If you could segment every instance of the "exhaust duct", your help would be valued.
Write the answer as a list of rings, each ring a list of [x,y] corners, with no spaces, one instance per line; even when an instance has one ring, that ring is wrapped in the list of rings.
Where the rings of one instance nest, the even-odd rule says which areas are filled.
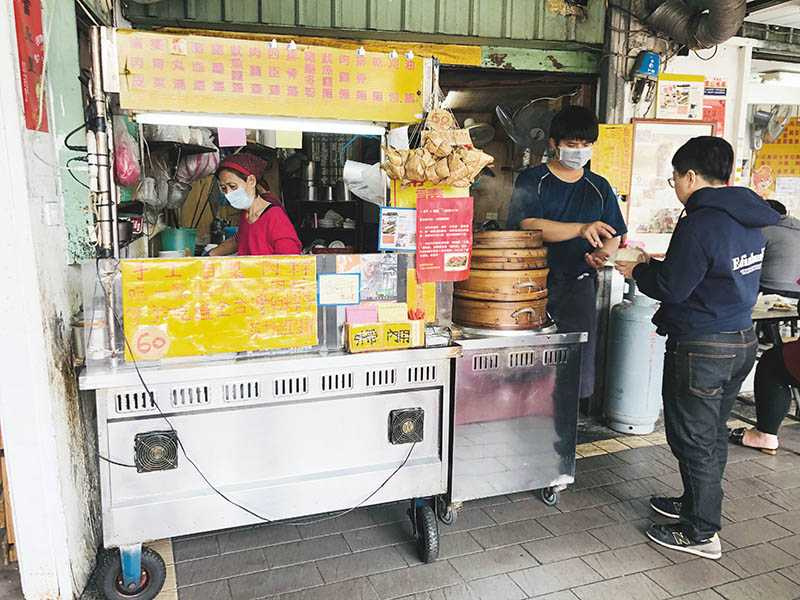
[[[692,49],[710,48],[726,41],[737,34],[744,21],[747,5],[746,0],[648,0],[647,4],[650,14],[644,21],[649,27]]]

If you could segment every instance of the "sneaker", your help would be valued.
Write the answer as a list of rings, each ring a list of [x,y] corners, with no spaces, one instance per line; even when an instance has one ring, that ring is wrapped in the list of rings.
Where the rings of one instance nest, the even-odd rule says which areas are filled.
[[[660,525],[653,524],[648,530],[646,534],[652,541],[659,545],[678,551],[714,560],[720,559],[722,555],[720,537],[715,533],[712,537],[700,540],[695,540],[690,537],[685,526],[680,524]]]
[[[657,497],[652,497],[650,500],[650,507],[656,512],[666,517],[673,519],[679,519],[681,510],[682,502],[681,498]]]

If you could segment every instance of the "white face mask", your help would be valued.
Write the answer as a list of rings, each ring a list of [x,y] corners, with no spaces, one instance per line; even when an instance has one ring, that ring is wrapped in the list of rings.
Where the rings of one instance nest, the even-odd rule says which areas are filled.
[[[592,147],[577,148],[561,147],[558,148],[559,152],[559,160],[566,168],[578,170],[584,167],[592,158]]]
[[[241,210],[245,210],[249,209],[253,202],[253,200],[242,187],[225,194],[226,199],[233,208]]]

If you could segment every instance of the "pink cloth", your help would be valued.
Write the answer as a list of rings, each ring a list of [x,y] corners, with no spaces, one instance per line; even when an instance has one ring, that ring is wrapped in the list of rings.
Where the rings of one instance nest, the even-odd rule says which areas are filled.
[[[301,254],[302,246],[293,225],[283,208],[273,204],[266,209],[254,223],[250,223],[247,218],[247,211],[243,211],[237,234],[238,248],[237,254],[241,256],[286,255],[296,255]]]

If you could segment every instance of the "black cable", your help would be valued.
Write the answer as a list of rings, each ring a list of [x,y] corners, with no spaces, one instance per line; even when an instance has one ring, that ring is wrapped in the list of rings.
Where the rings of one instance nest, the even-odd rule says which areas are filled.
[[[123,467],[130,468],[137,468],[137,466],[135,465],[128,464],[115,461],[105,457],[98,453],[97,455],[99,459],[100,459],[108,463]]]
[[[79,131],[87,127],[87,122],[85,122],[80,125],[71,131],[67,134],[64,140],[64,144],[69,150],[79,152],[87,152],[88,148],[85,146],[74,146],[70,145],[69,141],[72,136]]]
[[[116,325],[120,328],[125,346],[130,354],[135,371],[147,395],[175,436],[184,458],[188,461],[210,489],[227,502],[259,520],[266,523],[273,523],[272,519],[267,518],[232,500],[212,484],[200,468],[188,455],[180,437],[168,417],[162,410],[155,398],[155,394],[151,392],[142,375],[129,342],[124,333],[123,325],[113,306],[108,303],[108,291],[100,276],[99,256],[96,256],[96,263],[97,279],[104,293],[104,299],[113,316]],[[377,494],[407,463],[416,444],[416,441],[411,447],[403,462],[388,476],[380,486],[354,507],[335,515],[308,522],[296,522],[297,525],[304,526],[335,519],[350,513],[359,508]],[[104,459],[121,466],[130,466]]]
[[[702,60],[703,61],[710,61],[714,59],[718,53],[719,45],[715,45],[713,53],[709,57],[705,58],[700,55],[697,51],[698,50],[692,50],[692,51],[698,59]]]

